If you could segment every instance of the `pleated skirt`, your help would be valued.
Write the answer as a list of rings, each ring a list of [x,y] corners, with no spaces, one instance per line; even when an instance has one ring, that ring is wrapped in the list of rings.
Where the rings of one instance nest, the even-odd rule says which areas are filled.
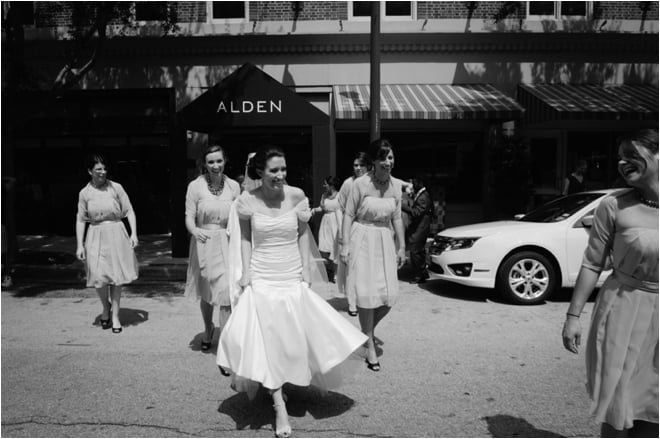
[[[226,257],[228,253],[228,238],[225,228],[216,230],[204,230],[209,238],[203,244],[191,236],[189,251],[189,261],[184,296],[197,300],[203,300],[209,304],[223,306],[230,306],[229,285],[227,278],[228,264]]]
[[[361,359],[356,352],[366,340],[366,336],[338,313],[326,302],[317,295],[303,281],[279,282],[253,280],[252,284],[244,290],[221,335],[217,355],[217,364],[232,372],[232,386],[239,391],[246,392],[253,397],[259,384],[268,389],[278,389],[285,383],[301,386],[313,385],[322,389],[339,388],[349,363],[358,364]]]
[[[85,242],[87,287],[99,288],[105,285],[120,285],[127,284],[138,278],[138,263],[133,249],[130,243],[128,234],[123,223],[119,221],[89,226]]]
[[[630,429],[636,420],[658,423],[658,294],[634,289],[621,284],[612,275],[601,288],[594,309],[586,349],[587,389],[592,401],[591,412],[599,423],[605,422],[617,430]]]
[[[392,230],[388,227],[354,222],[351,228],[349,244],[349,263],[347,268],[346,289],[346,297],[354,297],[359,308],[374,309],[384,305],[391,306],[395,304],[398,296],[398,280],[395,245]]]

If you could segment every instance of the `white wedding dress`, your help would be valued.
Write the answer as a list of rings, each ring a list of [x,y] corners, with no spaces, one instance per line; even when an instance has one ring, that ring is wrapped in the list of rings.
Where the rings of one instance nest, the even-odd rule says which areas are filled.
[[[244,290],[233,309],[231,316],[222,332],[217,353],[217,364],[231,372],[234,388],[253,397],[259,383],[269,389],[276,389],[287,383],[302,386],[315,385],[322,389],[334,388],[340,385],[341,379],[340,365],[366,341],[366,336],[337,312],[302,280],[302,263],[298,243],[298,219],[306,223],[310,217],[308,202],[304,198],[294,209],[276,216],[256,212],[253,207],[254,197],[247,192],[236,200],[236,210],[241,219],[250,219],[252,231],[251,285]]]

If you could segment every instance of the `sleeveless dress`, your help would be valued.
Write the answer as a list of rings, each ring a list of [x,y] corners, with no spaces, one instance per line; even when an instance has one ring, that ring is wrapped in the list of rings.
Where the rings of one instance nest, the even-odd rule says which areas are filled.
[[[124,285],[138,278],[138,264],[125,227],[122,221],[133,209],[129,199],[123,187],[118,183],[108,180],[106,186],[102,189],[96,188],[89,183],[79,192],[79,196],[77,217],[78,221],[90,223],[85,241],[86,266],[86,287],[100,288],[105,285]]]
[[[210,237],[203,243],[198,241],[193,235],[190,239],[189,260],[184,296],[195,299],[200,299],[212,305],[230,306],[229,286],[226,274],[228,270],[228,245],[227,226],[230,208],[233,201],[240,193],[240,188],[237,182],[226,177],[224,189],[218,196],[214,195],[209,191],[207,183],[203,176],[199,176],[187,186],[185,216],[193,218],[197,227],[211,224],[220,226],[220,229],[205,229],[204,233]]]
[[[232,372],[232,386],[237,390],[246,392],[253,398],[259,383],[269,389],[276,389],[287,383],[302,386],[315,385],[323,389],[338,387],[341,381],[340,365],[366,341],[366,336],[346,320],[314,292],[302,278],[302,262],[298,245],[298,221],[307,222],[311,216],[307,199],[303,199],[295,208],[276,216],[254,211],[248,192],[237,198],[235,207],[241,219],[250,219],[252,232],[251,283],[242,293],[221,335],[217,355],[217,364]]]
[[[658,423],[658,224],[657,209],[653,209],[640,203],[634,191],[625,192],[605,198],[595,210],[594,223],[583,261],[583,266],[594,271],[598,272],[612,264],[613,271],[600,289],[594,307],[586,350],[587,389],[592,401],[591,410],[598,422],[604,422],[619,430],[632,428],[634,419]]]
[[[329,253],[329,260],[336,262],[338,256],[337,239],[338,231],[342,223],[342,215],[339,204],[337,193],[334,199],[323,198],[321,202],[325,210],[321,220],[318,234],[319,238],[319,249],[320,251]]]
[[[395,303],[398,295],[398,284],[396,254],[392,221],[401,218],[401,189],[400,180],[392,178],[389,187],[381,197],[371,195],[371,172],[355,179],[346,206],[346,215],[354,218],[348,243],[349,247],[349,260],[346,286],[347,296],[355,295],[358,308],[373,309],[384,305],[391,306]]]

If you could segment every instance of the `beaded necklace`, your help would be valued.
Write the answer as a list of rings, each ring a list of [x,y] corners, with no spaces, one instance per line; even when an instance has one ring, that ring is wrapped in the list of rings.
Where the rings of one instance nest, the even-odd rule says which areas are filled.
[[[659,207],[659,202],[657,201],[653,201],[645,198],[641,193],[642,192],[637,192],[640,200],[643,204],[647,206],[656,209],[660,208]]]
[[[213,195],[218,196],[222,193],[224,186],[225,182],[225,178],[224,174],[222,175],[220,185],[216,188],[214,188],[211,182],[211,179],[209,174],[205,174],[205,178],[207,183],[207,186],[209,190]]]
[[[372,175],[372,178],[374,182],[383,186],[389,184],[391,177],[391,175],[389,175],[383,180],[378,179],[376,176],[375,171]]]

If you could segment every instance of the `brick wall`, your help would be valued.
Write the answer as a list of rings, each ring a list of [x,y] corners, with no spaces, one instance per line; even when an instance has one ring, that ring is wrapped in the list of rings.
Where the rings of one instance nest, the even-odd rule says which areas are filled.
[[[67,26],[72,24],[72,13],[73,9],[70,2],[35,2],[35,25],[38,27]]]
[[[439,2],[417,2],[417,19],[450,19],[467,18],[469,14],[470,9],[472,9],[472,18],[479,19],[492,19],[497,17],[506,18],[525,18],[526,6],[525,2],[515,2],[477,1],[473,2],[463,1],[443,1]]]
[[[601,19],[618,19],[622,20],[627,19],[639,20],[643,19],[650,20],[658,20],[659,16],[658,9],[658,1],[614,1],[610,2],[604,1],[594,2],[594,16]],[[644,9],[646,9],[646,15],[644,18]]]
[[[310,21],[317,20],[347,20],[347,2],[343,1],[331,1],[327,2],[303,1],[298,2],[290,1],[251,1],[249,4],[249,19],[252,21],[267,21],[290,20]]]
[[[199,1],[195,2],[191,1],[182,1],[178,2],[170,2],[170,8],[174,8],[176,9],[177,22],[182,23],[207,22],[207,3],[203,1]]]

